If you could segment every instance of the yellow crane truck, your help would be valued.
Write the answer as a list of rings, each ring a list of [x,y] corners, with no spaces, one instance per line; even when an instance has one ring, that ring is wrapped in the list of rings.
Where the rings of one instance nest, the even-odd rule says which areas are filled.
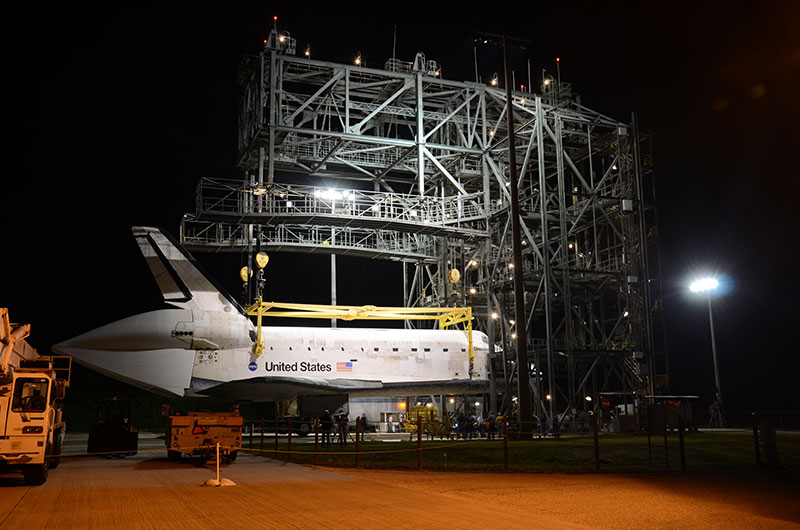
[[[30,324],[17,325],[10,322],[7,308],[0,308],[0,473],[12,469],[21,470],[27,485],[41,485],[47,480],[48,470],[58,466],[65,429],[65,424],[62,420],[61,400],[69,383],[71,358],[58,356],[42,356],[25,341],[30,333]]]

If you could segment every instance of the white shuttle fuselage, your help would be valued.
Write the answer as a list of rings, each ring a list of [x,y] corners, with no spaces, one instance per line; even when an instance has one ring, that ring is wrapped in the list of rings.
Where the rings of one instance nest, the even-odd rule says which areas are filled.
[[[135,227],[133,232],[167,303],[176,307],[136,315],[107,325],[53,346],[55,351],[73,356],[78,362],[113,377],[152,391],[181,396],[208,396],[237,401],[268,401],[293,398],[300,395],[345,394],[355,397],[485,392],[488,387],[488,341],[485,334],[473,331],[473,359],[471,364],[467,332],[460,330],[430,330],[294,327],[264,327],[262,334],[263,353],[256,355],[254,326],[235,301],[218,289],[199,271],[194,260],[164,233],[156,228]]]

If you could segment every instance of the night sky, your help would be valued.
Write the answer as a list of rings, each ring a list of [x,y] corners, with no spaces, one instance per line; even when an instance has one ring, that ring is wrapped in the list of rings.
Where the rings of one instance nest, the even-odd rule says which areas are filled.
[[[637,2],[571,2],[569,8],[527,8],[503,14],[459,7],[424,9],[405,3],[378,17],[379,7],[351,4],[281,8],[277,4],[245,2],[219,10],[195,4],[127,8],[45,7],[8,14],[6,23],[17,30],[7,49],[6,84],[14,94],[5,100],[15,123],[6,157],[14,162],[3,178],[4,287],[0,290],[0,305],[9,307],[13,320],[32,323],[31,343],[44,352],[55,343],[114,320],[162,306],[159,293],[130,233],[131,225],[161,226],[176,235],[182,213],[194,211],[195,187],[202,176],[241,178],[235,165],[239,92],[234,76],[243,54],[257,54],[276,13],[280,29],[290,31],[301,51],[310,43],[313,58],[349,63],[359,50],[369,67],[380,68],[391,54],[393,26],[397,24],[397,58],[411,61],[418,50],[440,63],[447,79],[474,80],[472,40],[477,31],[503,33],[531,41],[530,48],[513,56],[517,79],[526,77],[528,57],[534,73],[555,68],[554,57],[561,57],[561,79],[571,83],[585,106],[626,122],[635,111],[642,130],[652,133],[653,142],[672,392],[711,396],[713,376],[706,304],[687,295],[691,275],[706,271],[728,275],[728,293],[713,302],[722,382],[727,404],[738,409],[800,410],[796,380],[800,354],[795,338],[800,314],[797,269],[800,126],[800,84],[800,8],[789,2],[664,3],[660,8]],[[323,303],[329,300],[328,258],[278,253],[270,261],[266,299]],[[402,284],[399,265],[340,258],[340,304],[397,303]],[[238,295],[239,255],[195,255],[222,284]],[[499,48],[479,52],[479,72],[484,81],[503,68]]]

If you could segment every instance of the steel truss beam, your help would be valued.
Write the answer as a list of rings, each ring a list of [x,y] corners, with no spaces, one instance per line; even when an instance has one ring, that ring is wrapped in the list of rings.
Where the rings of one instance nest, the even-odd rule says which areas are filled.
[[[402,68],[391,62],[382,70],[294,57],[272,39],[258,57],[245,57],[239,76],[243,91],[240,119],[239,163],[246,177],[238,182],[204,178],[198,187],[196,212],[185,217],[181,232],[183,244],[193,249],[244,251],[248,249],[345,254],[404,262],[404,304],[408,307],[470,305],[497,348],[492,368],[506,407],[511,408],[516,368],[511,350],[517,328],[510,291],[514,274],[523,274],[525,285],[530,378],[537,410],[545,407],[550,415],[585,407],[584,396],[604,391],[655,392],[657,359],[653,328],[661,295],[650,287],[648,248],[654,243],[654,191],[646,179],[653,177],[646,148],[634,121],[622,123],[578,104],[566,83],[538,94],[514,92],[512,98],[515,145],[510,148],[505,118],[508,108],[504,89],[443,79],[423,60]],[[523,260],[522,271],[512,270],[508,168],[511,154],[517,161]],[[447,280],[449,269],[460,269],[462,280],[454,285]]]

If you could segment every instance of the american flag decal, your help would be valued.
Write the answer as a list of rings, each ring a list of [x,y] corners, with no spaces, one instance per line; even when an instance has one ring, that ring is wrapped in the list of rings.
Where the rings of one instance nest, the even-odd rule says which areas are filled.
[[[353,363],[351,362],[337,362],[336,365],[336,371],[339,372],[352,372],[353,370]]]

